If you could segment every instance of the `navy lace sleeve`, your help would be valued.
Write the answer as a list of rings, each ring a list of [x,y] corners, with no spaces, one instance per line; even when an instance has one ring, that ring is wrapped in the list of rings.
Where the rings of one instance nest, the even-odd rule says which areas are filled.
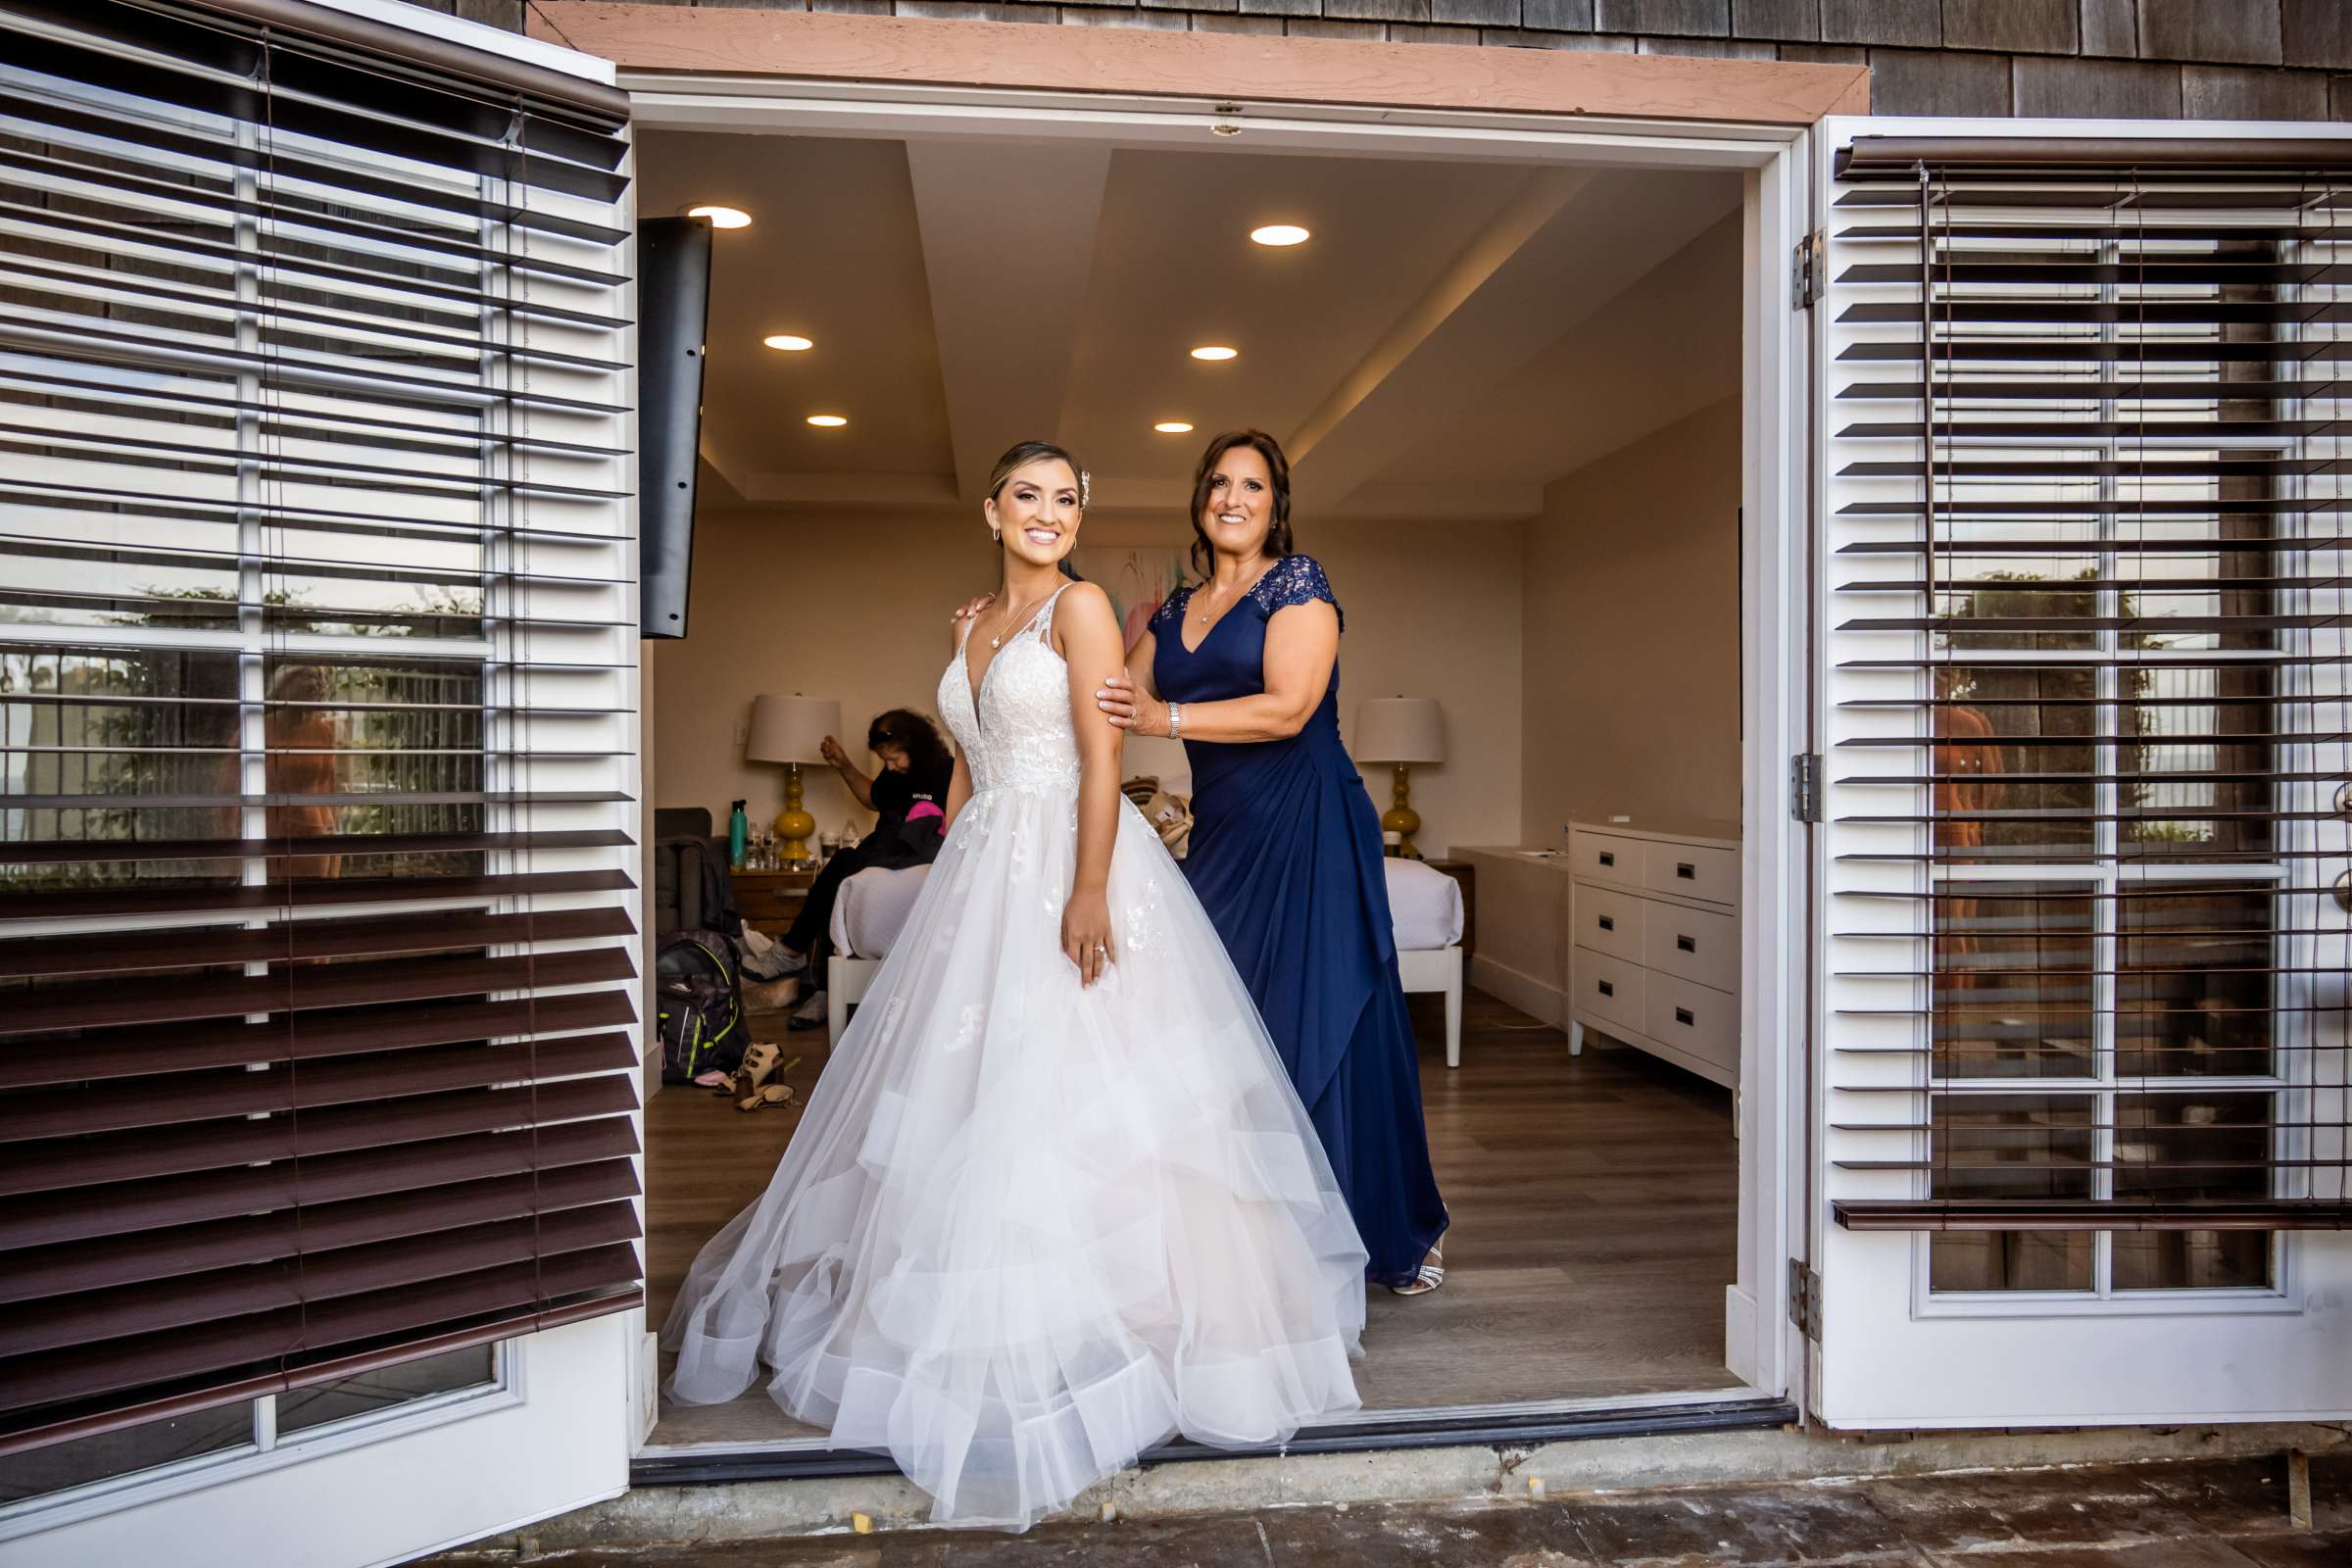
[[[1157,637],[1164,636],[1173,628],[1180,627],[1184,612],[1192,592],[1190,586],[1177,589],[1166,597],[1155,609],[1148,620],[1147,627]]]
[[[1299,554],[1284,558],[1262,575],[1250,592],[1269,617],[1277,610],[1317,600],[1331,604],[1339,617],[1341,631],[1345,631],[1345,615],[1318,562],[1310,556]]]

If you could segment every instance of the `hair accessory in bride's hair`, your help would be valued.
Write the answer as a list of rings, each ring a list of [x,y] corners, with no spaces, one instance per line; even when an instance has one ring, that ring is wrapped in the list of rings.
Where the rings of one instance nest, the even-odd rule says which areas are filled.
[[[1082,512],[1089,507],[1091,494],[1091,475],[1086,469],[1080,469],[1079,474],[1080,506]]]

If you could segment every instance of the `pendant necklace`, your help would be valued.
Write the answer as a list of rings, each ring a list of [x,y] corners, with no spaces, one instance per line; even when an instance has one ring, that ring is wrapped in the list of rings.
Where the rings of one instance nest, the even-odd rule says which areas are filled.
[[[1005,628],[989,640],[992,650],[1000,650],[1004,637],[1019,625],[1025,624],[1025,621],[1008,618]],[[1030,606],[1022,607],[1024,611],[1033,608],[1035,601]]]

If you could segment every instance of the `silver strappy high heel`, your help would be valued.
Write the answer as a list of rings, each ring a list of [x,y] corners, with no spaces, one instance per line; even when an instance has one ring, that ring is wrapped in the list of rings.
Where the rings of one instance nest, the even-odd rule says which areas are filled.
[[[1445,1275],[1441,1244],[1433,1247],[1417,1269],[1412,1283],[1389,1287],[1399,1297],[1414,1297],[1427,1294],[1437,1289],[1444,1283]]]

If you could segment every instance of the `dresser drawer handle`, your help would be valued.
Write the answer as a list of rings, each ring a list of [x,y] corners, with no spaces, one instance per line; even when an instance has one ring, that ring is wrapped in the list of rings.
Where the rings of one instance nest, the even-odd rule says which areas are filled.
[[[1613,852],[1602,851],[1598,853],[1597,858],[1600,865],[1613,867],[1616,863]]]
[[[1694,864],[1690,862],[1678,862],[1676,873],[1679,879],[1695,880]]]
[[[1600,980],[1596,982],[1599,993],[1603,996],[1614,997],[1614,989],[1612,983],[1606,980]]]
[[[1677,1022],[1684,1025],[1694,1025],[1694,1015],[1691,1009],[1680,1006],[1676,1006],[1673,1011]]]
[[[1598,928],[1604,931],[1614,931],[1616,927],[1613,917],[1605,914],[1597,916]]]
[[[1678,935],[1676,939],[1676,945],[1679,951],[1688,954],[1694,954],[1696,945],[1694,938],[1685,935]]]

